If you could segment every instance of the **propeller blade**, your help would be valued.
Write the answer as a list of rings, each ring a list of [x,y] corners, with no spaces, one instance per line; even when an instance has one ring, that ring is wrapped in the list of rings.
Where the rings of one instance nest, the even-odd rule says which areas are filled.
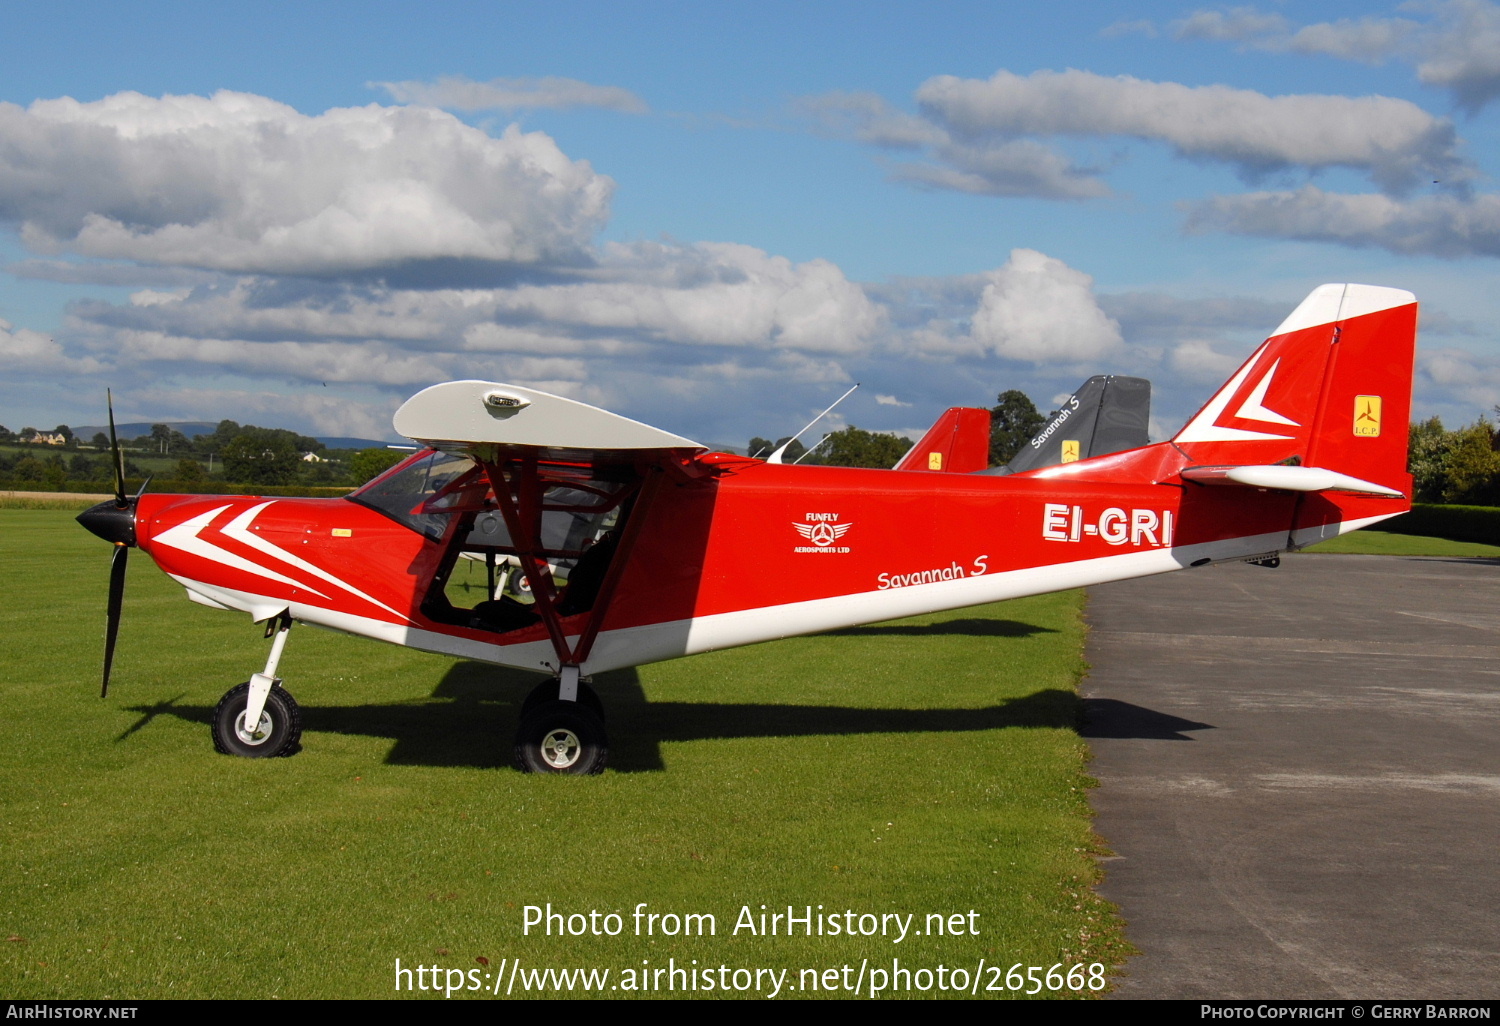
[[[107,402],[111,449],[114,472],[116,506],[123,509],[127,504],[124,477],[122,453],[118,442],[112,408],[112,395],[107,388]]]
[[[101,698],[107,697],[108,686],[122,609],[128,554],[128,546],[124,544],[116,544],[111,566],[108,596],[104,660],[101,692]]]

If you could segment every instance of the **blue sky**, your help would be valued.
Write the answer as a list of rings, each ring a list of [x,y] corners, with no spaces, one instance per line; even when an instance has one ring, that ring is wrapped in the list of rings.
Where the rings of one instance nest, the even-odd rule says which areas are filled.
[[[1500,401],[1499,199],[1494,181],[1500,87],[1500,6],[1484,0],[1384,6],[1326,3],[1210,7],[1188,4],[440,4],[96,4],[10,5],[0,53],[0,424],[96,423],[106,384],[125,420],[235,419],[327,434],[390,435],[389,414],[409,393],[448,377],[489,377],[561,392],[711,443],[790,433],[857,379],[840,423],[915,433],[950,405],[988,405],[1000,390],[1020,386],[1044,406],[1093,372],[1135,373],[1154,380],[1157,434],[1170,433],[1309,289],[1328,280],[1408,287],[1425,303],[1417,412],[1465,423]]]

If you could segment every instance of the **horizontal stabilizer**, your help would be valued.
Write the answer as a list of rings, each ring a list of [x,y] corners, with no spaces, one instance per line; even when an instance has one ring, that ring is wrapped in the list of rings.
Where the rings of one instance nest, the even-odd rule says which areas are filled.
[[[699,443],[583,403],[516,385],[474,380],[436,384],[409,398],[397,411],[392,422],[401,435],[444,448],[481,444],[579,450],[598,452],[652,449],[706,449]]]
[[[1401,491],[1324,468],[1287,465],[1247,465],[1223,467],[1190,467],[1181,471],[1181,478],[1198,484],[1235,486],[1303,492],[1340,491],[1358,492],[1395,497],[1405,497]]]

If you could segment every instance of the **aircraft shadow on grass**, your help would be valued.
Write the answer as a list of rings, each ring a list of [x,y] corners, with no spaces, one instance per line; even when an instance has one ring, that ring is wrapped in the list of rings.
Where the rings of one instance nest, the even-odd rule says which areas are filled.
[[[165,701],[148,706],[131,706],[130,711],[141,713],[141,718],[127,728],[115,739],[118,743],[147,726],[159,716],[165,713],[176,715],[182,711],[174,704],[185,696],[185,692]]]
[[[625,772],[664,770],[661,742],[764,737],[982,731],[1011,727],[1076,729],[1080,717],[1077,695],[1058,689],[1045,689],[1026,696],[979,708],[911,709],[778,704],[648,701],[635,668],[594,675],[594,686],[606,708],[611,742],[610,767]],[[492,767],[511,764],[510,742],[523,700],[540,677],[475,662],[460,662],[451,667],[428,700],[389,704],[301,707],[304,731],[390,737],[394,742],[385,763],[403,765]],[[116,739],[124,741],[162,714],[207,726],[213,717],[213,706],[176,705],[177,698],[161,703],[127,707],[142,717]]]
[[[1100,698],[1087,698],[1082,700],[1082,714],[1080,736],[1086,739],[1129,739],[1191,741],[1195,739],[1186,735],[1186,731],[1217,729],[1212,725],[1186,719],[1114,699]]]

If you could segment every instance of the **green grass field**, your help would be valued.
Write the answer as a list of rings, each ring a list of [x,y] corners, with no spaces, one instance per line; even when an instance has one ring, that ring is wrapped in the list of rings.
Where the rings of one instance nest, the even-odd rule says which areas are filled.
[[[0,573],[9,602],[7,643],[0,652],[0,812],[6,857],[0,867],[0,992],[11,998],[396,997],[395,963],[474,972],[466,986],[495,971],[594,968],[627,985],[625,972],[669,967],[747,969],[790,970],[783,986],[812,981],[798,970],[852,969],[965,970],[982,995],[1003,977],[977,967],[1118,962],[1126,951],[1118,918],[1090,890],[1096,878],[1076,689],[1082,665],[1081,593],[1067,593],[762,645],[606,675],[596,683],[609,711],[612,768],[599,778],[534,777],[508,768],[517,707],[535,678],[307,628],[295,629],[280,671],[304,708],[303,750],[292,759],[242,760],[214,754],[206,722],[221,693],[262,666],[267,644],[246,616],[197,607],[141,553],[133,555],[111,696],[98,699],[98,678],[109,549],[56,510],[0,510]],[[743,906],[756,915],[781,910],[912,914],[918,931],[932,914],[963,914],[963,935],[765,937],[733,929]],[[570,913],[623,913],[619,936],[522,935],[526,905]],[[715,936],[636,936],[631,913],[642,902],[648,913],[714,914]]]

